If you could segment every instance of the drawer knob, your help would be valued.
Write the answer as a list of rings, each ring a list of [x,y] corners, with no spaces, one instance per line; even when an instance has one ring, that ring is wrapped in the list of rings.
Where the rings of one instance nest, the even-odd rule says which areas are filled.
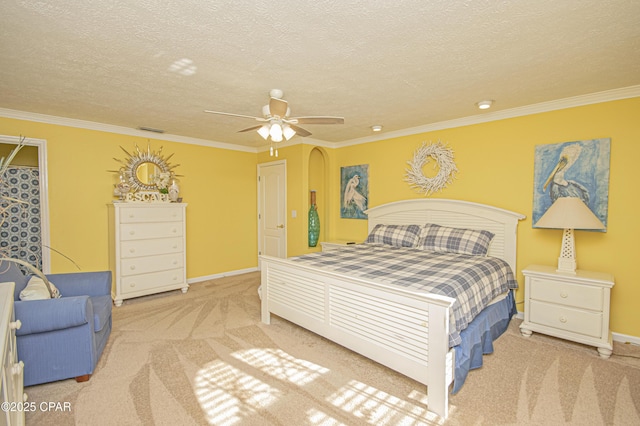
[[[131,265],[130,268],[131,270],[135,270],[136,269],[135,265]]]
[[[136,284],[134,283],[130,283],[130,287],[133,287],[131,288],[135,287]]]
[[[562,298],[566,298],[568,297],[568,293],[564,291],[563,290],[560,294],[560,295]]]
[[[172,264],[176,265],[178,262],[175,258],[172,262]]]
[[[135,235],[135,231],[134,230],[130,230],[132,231],[129,231],[130,236],[131,235]]]
[[[130,248],[129,252],[130,250],[130,253],[135,253],[135,249],[134,248]]]
[[[14,330],[18,330],[21,328],[21,324],[22,325],[20,320],[17,320],[13,322],[10,322],[10,329]]]
[[[172,230],[173,233],[176,233],[177,231],[176,227],[175,229],[174,227]]]
[[[565,316],[561,316],[559,319],[561,323],[565,323],[567,322],[567,318]]]

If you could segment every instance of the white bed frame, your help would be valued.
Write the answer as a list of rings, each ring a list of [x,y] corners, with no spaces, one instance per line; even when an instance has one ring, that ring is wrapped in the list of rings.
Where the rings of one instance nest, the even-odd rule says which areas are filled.
[[[261,255],[261,271],[262,323],[269,324],[272,313],[333,341],[426,385],[428,389],[428,410],[446,419],[448,415],[448,401],[449,387],[453,380],[454,350],[449,348],[449,313],[454,300],[448,297],[412,291],[304,265],[294,261]],[[463,201],[440,199],[417,199],[389,203],[367,210],[369,232],[378,224],[416,224],[433,223],[446,226],[489,230],[495,234],[488,255],[505,259],[516,273],[516,232],[518,221],[524,219],[523,215],[490,206]]]

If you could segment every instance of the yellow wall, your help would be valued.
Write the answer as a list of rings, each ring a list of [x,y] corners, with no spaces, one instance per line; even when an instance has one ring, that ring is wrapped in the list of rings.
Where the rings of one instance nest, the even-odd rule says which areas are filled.
[[[18,152],[13,159],[10,164],[13,166],[21,166],[38,167],[38,151],[37,147],[33,146],[23,146]],[[0,158],[4,158],[6,162],[9,156],[14,149],[16,148],[16,144],[10,144],[0,143]]]
[[[316,251],[307,246],[307,217],[310,189],[323,188],[324,194],[319,194],[322,233],[326,239],[365,240],[367,231],[366,221],[339,218],[340,196],[339,185],[340,167],[361,164],[369,164],[369,207],[397,200],[422,197],[403,181],[408,161],[423,141],[444,141],[453,149],[459,173],[453,184],[435,196],[490,204],[527,215],[518,230],[518,281],[523,284],[522,268],[531,263],[556,264],[561,242],[561,231],[531,228],[534,145],[600,138],[611,138],[611,158],[608,231],[604,233],[577,231],[576,248],[579,268],[608,271],[615,275],[616,283],[612,293],[611,327],[614,332],[640,337],[640,316],[637,312],[640,288],[636,281],[637,244],[640,239],[640,225],[636,213],[640,208],[636,186],[640,179],[640,167],[636,164],[640,154],[640,97],[432,132],[335,149],[317,148],[302,144],[281,148],[277,159],[266,153],[253,154],[208,147],[152,140],[152,150],[164,145],[164,153],[174,152],[171,163],[180,165],[182,195],[187,203],[187,267],[189,277],[200,277],[257,266],[257,200],[256,164],[287,159],[287,240],[289,256]],[[105,171],[115,169],[117,164],[113,159],[123,157],[120,147],[146,146],[148,139],[68,127],[0,118],[0,134],[14,136],[22,135],[47,140],[49,159],[49,192],[52,246],[72,258],[85,270],[99,270],[108,268],[107,203],[112,201],[113,176]],[[74,271],[73,264],[53,253],[52,268],[54,272]],[[518,291],[517,300],[522,302],[523,292]]]
[[[144,150],[149,142],[154,152],[162,146],[164,155],[175,154],[168,162],[180,165],[174,170],[180,175],[181,195],[187,206],[187,278],[207,276],[257,266],[257,226],[255,215],[257,209],[256,154],[181,143],[170,142],[48,124],[0,118],[0,135],[21,136],[47,140],[49,198],[51,233],[51,246],[73,260],[85,271],[108,269],[108,241],[107,204],[113,200],[114,175],[106,170],[116,170],[119,165],[113,158],[122,159],[126,156],[119,147],[132,151],[136,143]],[[72,272],[76,270],[72,263],[54,252],[52,256],[51,272]]]
[[[520,270],[532,263],[556,265],[560,249],[562,230],[532,229],[531,221],[533,190],[534,149],[536,145],[601,138],[611,138],[611,150],[608,229],[606,233],[576,231],[576,248],[578,268],[614,273],[616,283],[612,293],[611,327],[613,331],[640,337],[640,315],[637,308],[640,292],[635,265],[639,258],[640,223],[637,219],[640,203],[637,186],[640,181],[640,142],[640,98],[635,98],[437,131],[336,149],[333,170],[331,220],[330,238],[364,240],[367,234],[366,221],[339,218],[339,167],[362,164],[369,164],[369,207],[407,198],[419,198],[424,196],[415,192],[403,181],[408,161],[423,141],[443,141],[453,149],[459,172],[455,181],[435,197],[466,200],[488,204],[527,215],[526,219],[520,222],[518,233],[517,277],[522,286],[524,281]],[[519,290],[517,300],[522,302],[524,292]],[[517,308],[523,310],[521,302]]]

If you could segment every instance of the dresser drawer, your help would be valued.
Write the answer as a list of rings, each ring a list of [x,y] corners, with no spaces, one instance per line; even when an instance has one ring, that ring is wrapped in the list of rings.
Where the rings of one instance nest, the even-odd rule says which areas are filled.
[[[182,268],[176,269],[151,273],[142,275],[138,275],[123,277],[121,291],[124,294],[138,292],[153,289],[162,289],[162,287],[184,284],[184,269]]]
[[[120,248],[120,258],[130,258],[182,252],[184,247],[183,238],[181,237],[177,237],[175,238],[167,238],[144,240],[133,240],[122,242]]]
[[[155,222],[179,222],[183,220],[183,209],[180,207],[170,207],[130,207],[122,209],[120,217],[120,223],[132,223]]]
[[[576,284],[571,284],[549,279],[537,278],[531,278],[530,285],[530,299],[535,300],[542,301],[576,307],[583,309],[598,311],[603,311],[604,292],[601,287],[594,287]]]
[[[120,228],[120,237],[121,241],[125,241],[155,238],[178,237],[183,235],[183,227],[182,222],[163,222],[158,223],[122,224]]]
[[[537,301],[531,299],[530,306],[529,322],[538,324],[574,333],[578,333],[587,336],[599,338],[602,336],[602,313],[590,312]]]
[[[135,258],[122,259],[121,264],[121,274],[123,277],[132,275],[145,274],[150,272],[167,270],[170,269],[181,268],[184,266],[183,255],[182,253],[178,253],[174,254],[170,254]]]

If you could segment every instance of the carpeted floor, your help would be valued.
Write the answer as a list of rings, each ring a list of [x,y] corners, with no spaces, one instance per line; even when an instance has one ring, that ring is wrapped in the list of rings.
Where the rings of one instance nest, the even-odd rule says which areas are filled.
[[[640,348],[616,343],[612,359],[602,360],[593,348],[535,334],[530,338],[523,338],[518,331],[519,320],[513,320],[509,329],[496,343],[496,353],[485,357],[484,367],[471,373],[461,391],[450,398],[450,417],[446,422],[429,414],[425,409],[426,394],[422,385],[275,316],[269,326],[260,323],[260,307],[257,291],[260,273],[251,273],[194,284],[186,295],[178,291],[125,301],[122,307],[113,309],[113,333],[93,377],[86,384],[68,380],[26,388],[29,400],[53,408],[26,414],[27,425],[362,425],[408,425],[431,424],[468,425],[640,425]]]

